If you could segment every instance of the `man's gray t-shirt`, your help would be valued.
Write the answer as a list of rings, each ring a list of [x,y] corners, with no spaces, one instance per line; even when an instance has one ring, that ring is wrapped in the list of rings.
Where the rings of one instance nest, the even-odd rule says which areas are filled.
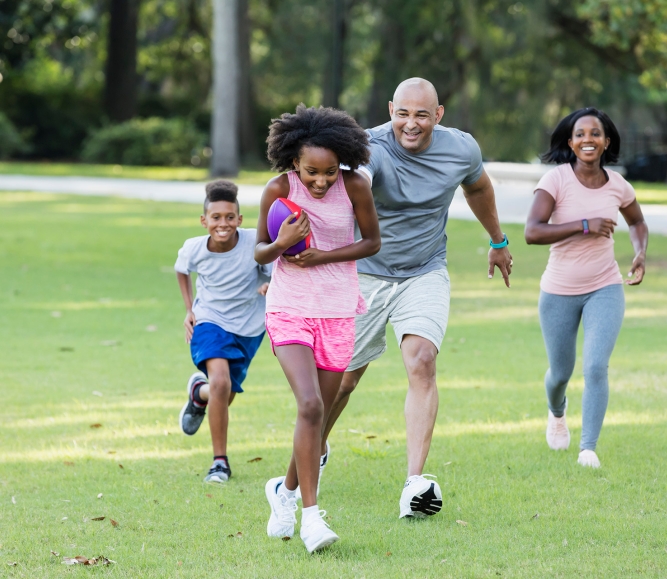
[[[196,296],[192,308],[197,324],[205,322],[213,323],[234,334],[247,337],[258,336],[264,332],[265,308],[265,297],[258,293],[258,288],[269,279],[271,267],[259,265],[254,259],[256,229],[239,229],[237,245],[230,251],[222,253],[210,252],[207,246],[209,235],[188,239],[178,253],[178,257],[174,267],[176,271],[187,275],[193,272],[198,274],[196,282]]]
[[[445,231],[449,208],[456,190],[460,184],[473,184],[484,173],[480,148],[471,135],[456,129],[436,125],[428,148],[417,154],[410,153],[396,141],[391,122],[378,127],[367,130],[371,148],[371,161],[360,169],[371,177],[373,195],[379,220],[382,243],[381,250],[373,256],[357,261],[358,272],[398,281],[446,267],[446,249],[447,237]]]

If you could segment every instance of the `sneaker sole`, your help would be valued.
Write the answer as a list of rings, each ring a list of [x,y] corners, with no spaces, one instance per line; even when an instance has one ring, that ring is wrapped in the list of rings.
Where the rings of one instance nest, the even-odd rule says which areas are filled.
[[[179,425],[183,433],[188,436],[193,436],[198,430],[192,433],[189,433],[184,430],[183,423],[183,417],[187,408],[189,401],[184,405],[179,414]],[[197,376],[203,376],[205,380],[205,375],[202,373],[194,373],[188,381],[186,388],[186,392],[189,399],[193,379]]]
[[[204,479],[202,482],[205,484],[213,486],[221,486],[228,482],[229,478],[229,477],[226,479],[208,480]]]
[[[334,536],[331,536],[324,539],[311,548],[306,545],[308,552],[311,553],[319,551],[337,542],[340,538],[334,534]]]
[[[435,483],[431,483],[428,489],[420,494],[422,496],[415,495],[410,502],[410,511],[401,514],[398,518],[410,517],[419,518],[423,518],[437,514],[442,508],[442,499],[438,499],[434,491],[435,487]]]

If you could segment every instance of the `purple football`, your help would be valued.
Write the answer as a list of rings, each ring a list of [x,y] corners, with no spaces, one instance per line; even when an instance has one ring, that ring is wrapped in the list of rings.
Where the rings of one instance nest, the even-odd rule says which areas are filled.
[[[278,236],[279,231],[282,224],[289,215],[297,214],[295,219],[301,215],[302,209],[296,204],[288,199],[283,198],[279,198],[274,201],[269,210],[267,218],[267,227],[271,240],[275,241]],[[286,250],[283,254],[290,255],[295,255],[310,247],[311,234],[309,234],[306,238]]]

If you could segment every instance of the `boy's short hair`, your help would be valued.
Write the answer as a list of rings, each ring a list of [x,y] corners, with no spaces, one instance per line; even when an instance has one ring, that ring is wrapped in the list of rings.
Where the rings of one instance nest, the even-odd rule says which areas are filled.
[[[240,214],[240,208],[238,200],[238,188],[233,182],[223,179],[220,179],[207,183],[205,188],[206,192],[206,196],[203,207],[205,215],[211,202],[224,201],[236,204],[237,210]]]

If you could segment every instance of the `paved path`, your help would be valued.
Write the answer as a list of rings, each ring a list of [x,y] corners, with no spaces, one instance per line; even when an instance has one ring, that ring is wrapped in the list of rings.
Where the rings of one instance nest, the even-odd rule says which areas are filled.
[[[166,181],[110,178],[0,175],[0,190],[33,191],[101,196],[117,196],[159,201],[170,201],[200,204],[203,200],[203,182]],[[532,191],[540,176],[549,168],[541,165],[530,165],[489,163],[486,168],[494,183],[500,220],[504,223],[524,223],[532,200]],[[643,210],[651,232],[667,235],[667,205],[643,205]],[[240,205],[250,206],[259,204],[263,186],[242,185],[238,188]],[[450,217],[467,220],[475,219],[459,189],[454,199],[450,211]],[[624,220],[619,216],[619,228],[627,230]]]

